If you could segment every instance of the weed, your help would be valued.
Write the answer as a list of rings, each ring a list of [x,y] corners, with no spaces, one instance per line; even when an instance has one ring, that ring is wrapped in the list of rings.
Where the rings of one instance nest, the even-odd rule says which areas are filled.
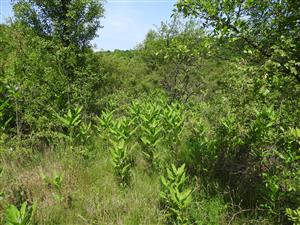
[[[287,215],[289,220],[292,222],[293,222],[294,225],[299,225],[300,223],[300,207],[296,208],[298,209],[293,210],[289,208],[286,209],[286,215]]]
[[[186,211],[192,201],[192,197],[191,195],[192,191],[190,188],[186,188],[187,178],[185,171],[185,166],[184,164],[177,169],[172,163],[170,170],[168,167],[166,177],[161,176],[161,183],[162,189],[160,195],[162,205],[166,211],[168,221],[170,224],[183,225],[187,225],[189,220],[188,216]]]
[[[66,128],[67,130],[67,134],[70,141],[73,142],[73,140],[75,136],[75,128],[80,124],[82,120],[81,117],[82,116],[81,113],[83,107],[76,107],[73,109],[69,109],[67,113],[63,116],[56,114],[56,116],[59,120],[62,126]]]
[[[36,204],[31,205],[33,206],[29,206],[28,207],[27,202],[24,202],[19,210],[17,207],[13,205],[11,205],[7,208],[6,213],[6,225],[33,225],[33,218],[36,207]]]
[[[42,178],[48,186],[49,187],[53,187],[59,193],[55,193],[54,196],[59,202],[61,202],[65,199],[64,198],[61,192],[62,188],[63,181],[64,175],[63,173],[56,173],[56,171],[52,177],[46,176],[43,173],[41,174]]]
[[[123,139],[122,139],[117,142],[112,142],[113,146],[111,150],[111,152],[112,164],[114,168],[115,174],[121,187],[126,187],[130,185],[131,179],[131,172],[130,172],[132,165],[132,163],[128,155],[127,148]]]

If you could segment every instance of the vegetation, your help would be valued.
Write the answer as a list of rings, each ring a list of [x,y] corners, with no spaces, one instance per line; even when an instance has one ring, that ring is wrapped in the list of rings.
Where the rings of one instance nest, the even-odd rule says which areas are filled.
[[[167,169],[167,179],[162,176],[161,179],[162,186],[162,190],[160,194],[162,200],[162,204],[166,207],[167,212],[167,216],[170,222],[176,224],[188,224],[188,219],[185,213],[185,209],[188,207],[192,200],[191,195],[191,189],[184,189],[184,186],[187,180],[187,178],[184,170],[185,166],[184,164],[179,168],[177,170],[173,163],[171,169]]]
[[[135,50],[107,52],[94,52],[90,44],[101,24],[104,8],[102,2],[95,0],[55,1],[33,0],[17,0],[13,2],[15,16],[9,24],[0,26],[0,224],[45,225],[70,224],[200,224],[299,224],[300,218],[300,93],[299,79],[300,69],[300,49],[299,34],[300,2],[288,0],[248,0],[242,1],[220,0],[178,0],[169,22],[164,22],[155,30],[149,31],[143,42]]]
[[[9,225],[28,225],[32,224],[32,218],[34,210],[33,208],[27,208],[27,204],[25,201],[22,205],[20,210],[19,210],[13,205],[12,205],[7,209],[6,216],[6,224]]]

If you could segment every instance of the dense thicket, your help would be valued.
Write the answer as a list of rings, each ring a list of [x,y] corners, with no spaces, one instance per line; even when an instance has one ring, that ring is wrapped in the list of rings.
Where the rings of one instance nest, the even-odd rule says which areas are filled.
[[[299,224],[300,184],[300,129],[299,125],[300,111],[299,63],[300,47],[299,2],[290,0],[278,1],[185,0],[179,1],[169,22],[163,22],[157,29],[149,31],[144,40],[135,50],[94,52],[90,44],[100,26],[100,21],[104,11],[102,2],[94,0],[19,0],[14,2],[15,19],[9,24],[0,26],[0,209],[1,223],[16,224],[203,224]]]

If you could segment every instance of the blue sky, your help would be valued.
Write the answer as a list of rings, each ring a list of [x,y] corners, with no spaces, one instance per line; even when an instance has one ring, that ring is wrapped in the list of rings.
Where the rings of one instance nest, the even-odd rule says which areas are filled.
[[[95,39],[92,43],[96,45],[98,50],[102,49],[107,50],[121,49],[125,50],[134,48],[137,44],[142,42],[146,34],[151,28],[155,28],[154,24],[159,26],[161,21],[165,21],[169,19],[173,9],[173,5],[175,4],[175,0],[107,0],[105,4],[105,18],[102,19],[102,25],[105,27],[98,31],[99,37]],[[8,16],[12,16],[11,6],[9,0],[0,0],[0,22],[4,22]]]

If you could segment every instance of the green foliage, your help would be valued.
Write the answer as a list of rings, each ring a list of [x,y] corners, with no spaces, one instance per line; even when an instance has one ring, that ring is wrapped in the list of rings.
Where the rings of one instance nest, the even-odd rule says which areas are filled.
[[[113,164],[115,174],[121,187],[126,187],[130,186],[131,182],[131,170],[132,166],[133,166],[128,154],[128,149],[123,139],[121,139],[117,141],[119,142],[113,142],[112,140],[111,156],[112,160],[112,166]]]
[[[77,107],[73,110],[69,109],[67,113],[62,117],[58,115],[57,116],[58,119],[60,120],[61,124],[69,130],[74,129],[74,127],[75,127],[81,123],[81,115],[82,107]]]
[[[293,210],[289,208],[286,209],[286,213],[290,221],[293,222],[294,225],[299,224],[300,222],[300,207],[297,209]]]
[[[124,90],[130,93],[134,93],[136,96],[142,92],[152,90],[153,86],[157,86],[156,81],[149,77],[149,72],[147,69],[146,62],[143,61],[140,55],[140,50],[128,50],[124,51],[116,50],[113,52],[107,51],[109,52],[102,51],[96,53],[100,63],[101,67],[101,73],[104,74],[103,81],[105,85],[102,87],[104,90],[103,94],[113,94],[117,91]]]
[[[143,125],[142,124],[141,129],[143,133],[141,137],[141,140],[144,145],[149,147],[151,148],[155,148],[158,144],[161,139],[159,137],[162,130],[161,124],[159,120],[154,120],[150,121],[143,121],[145,122],[145,126]]]
[[[182,0],[177,3],[177,9],[186,16],[190,15],[202,18],[204,28],[211,29],[212,27],[214,33],[237,44],[244,50],[248,58],[256,64],[264,64],[272,70],[277,70],[277,72],[284,73],[284,76],[290,76],[296,78],[299,82],[299,66],[297,62],[299,62],[299,44],[295,37],[299,30],[297,19],[299,16],[299,2],[286,0],[284,1],[275,1],[271,0],[263,1],[256,0],[246,1],[236,1],[236,2],[224,0],[220,1],[210,0],[212,1],[198,0]],[[270,73],[266,76],[271,76],[276,75],[276,73]]]
[[[300,147],[299,66],[299,5],[297,1],[252,0],[242,1],[220,0],[181,0],[177,2],[177,11],[196,18],[182,18],[176,11],[172,16],[171,22],[163,22],[158,29],[150,31],[141,45],[135,50],[94,52],[90,45],[100,25],[100,19],[103,14],[103,3],[97,0],[67,0],[63,1],[27,0],[14,1],[15,18],[9,25],[0,25],[0,159],[5,168],[5,173],[0,169],[1,224],[6,222],[4,208],[8,205],[36,199],[43,205],[37,219],[39,224],[160,224],[162,217],[160,213],[166,212],[167,222],[171,224],[237,224],[241,223],[266,224],[280,224],[299,223],[300,181],[299,151]],[[64,172],[70,170],[68,175],[56,174],[50,177],[42,176],[47,185],[38,183],[42,179],[36,178],[35,169],[48,163],[49,154],[55,159],[53,165],[65,164]],[[26,205],[21,210],[11,207],[11,215],[21,217],[30,211]],[[171,163],[165,177],[161,177],[161,191],[158,187],[158,173]],[[193,176],[194,185],[201,184],[193,193],[187,186],[189,176]],[[114,177],[122,188],[127,187],[126,192],[118,192]],[[139,205],[152,205],[140,211]],[[107,157],[111,159],[114,175],[110,172],[111,166]],[[159,200],[164,211],[157,209]],[[184,165],[177,169],[172,163]],[[18,185],[18,191],[9,190]],[[149,220],[142,221],[152,212]],[[53,204],[55,199],[59,199],[59,204]]]
[[[129,140],[134,133],[136,129],[132,127],[133,121],[133,120],[127,117],[122,117],[117,120],[113,122],[111,127],[110,128],[110,132],[115,136],[117,140],[121,140],[122,139],[126,141]]]
[[[139,123],[141,114],[142,114],[142,108],[140,104],[140,101],[136,100],[134,101],[132,101],[130,105],[128,107],[131,117],[135,120],[135,123]]]
[[[82,48],[88,46],[90,41],[96,36],[96,32],[100,25],[100,19],[103,15],[104,10],[101,2],[97,0],[55,1],[50,2],[48,1],[37,1],[19,0],[14,3],[14,8],[16,19],[27,26],[35,30],[37,34],[43,37],[53,37],[59,39],[65,46],[74,45]]]
[[[16,19],[4,29],[0,28],[1,36],[1,49],[5,48],[0,55],[1,78],[0,92],[8,103],[5,112],[5,122],[12,117],[6,130],[17,133],[19,137],[33,134],[37,138],[51,140],[51,136],[57,128],[56,121],[52,120],[53,111],[58,113],[77,104],[84,106],[85,110],[89,112],[95,110],[93,103],[96,95],[101,92],[99,86],[102,81],[100,71],[98,59],[90,47],[90,41],[96,36],[96,32],[100,25],[100,19],[103,14],[102,2],[96,1],[54,1],[50,3],[46,1],[33,1],[21,0],[13,2]],[[96,89],[100,91],[91,91]]]
[[[11,205],[7,208],[6,213],[6,225],[33,225],[33,218],[35,211],[36,205],[30,206],[27,205],[27,202],[24,202],[21,207],[20,210],[18,209],[13,205]]]
[[[264,165],[269,167],[269,170],[264,171],[263,176],[265,184],[268,189],[269,200],[265,206],[271,214],[276,214],[278,210],[284,211],[286,206],[293,207],[297,207],[298,202],[300,201],[299,194],[299,163],[296,162],[299,158],[299,129],[291,129],[285,133],[283,138],[285,142],[283,149],[273,150],[275,151],[272,155],[268,154],[264,154]],[[269,165],[270,157],[275,157],[280,161],[272,164],[274,165]]]
[[[49,188],[53,188],[58,192],[53,194],[56,200],[61,203],[64,199],[64,196],[62,194],[62,187],[64,178],[64,174],[62,173],[53,172],[55,173],[51,176],[47,176],[42,173],[41,172],[41,176],[43,180],[47,185]]]
[[[70,140],[73,141],[73,139],[75,136],[76,128],[79,127],[79,126],[82,121],[81,116],[82,118],[81,112],[83,107],[82,106],[80,107],[76,107],[73,109],[69,109],[67,113],[63,116],[56,114],[56,116],[60,122],[62,126],[66,128],[67,130],[67,134]],[[82,129],[81,129],[84,133],[84,130],[81,126]],[[86,126],[85,128],[87,128]]]
[[[172,99],[180,99],[186,101],[193,95],[199,91],[200,84],[199,80],[194,78],[200,74],[196,69],[200,64],[199,57],[206,54],[205,47],[209,41],[205,36],[203,31],[194,20],[185,21],[176,14],[170,23],[161,23],[161,25],[157,31],[150,31],[147,35],[142,46],[142,51],[141,53],[150,70],[157,71],[161,85],[167,92]]]
[[[283,69],[285,63],[288,68],[288,61],[299,61],[294,53],[300,49],[295,44],[295,38],[291,34],[298,31],[292,22],[288,25],[291,29],[278,31],[276,26],[271,28],[271,24],[283,21],[286,14],[280,18],[277,14],[271,17],[270,23],[266,23],[258,16],[261,12],[264,16],[274,13],[279,9],[285,11],[288,4],[298,4],[290,2],[286,4],[283,2],[271,4],[256,2],[251,9],[246,7],[248,3],[224,1],[180,1],[177,6],[181,11],[186,10],[186,15],[190,14],[200,17],[199,23],[209,32],[213,30],[217,35],[213,37],[225,48],[229,46],[231,53],[235,49],[239,52],[246,51],[237,55],[230,53],[238,61],[233,68],[228,67],[228,71],[217,77],[216,89],[210,84],[206,84],[213,92],[213,96],[205,95],[210,92],[204,91],[206,109],[198,112],[209,124],[209,131],[204,135],[202,143],[206,143],[205,136],[210,144],[215,142],[215,151],[209,151],[213,157],[209,159],[208,168],[214,178],[217,173],[220,180],[230,186],[236,194],[238,201],[243,200],[245,207],[254,207],[256,203],[268,208],[271,215],[284,222],[284,213],[285,207],[295,208],[300,199],[295,191],[298,181],[296,173],[299,163],[283,163],[284,159],[288,160],[292,154],[294,159],[298,152],[295,142],[291,151],[287,138],[290,129],[300,126],[295,118],[299,117],[299,101],[294,100],[299,93],[297,78],[291,70]],[[202,148],[195,136],[188,143],[188,148]],[[244,29],[233,21],[247,20]],[[239,10],[249,16],[236,18]],[[205,157],[196,157],[195,165],[210,154],[205,154]],[[270,28],[266,30],[259,26],[253,25],[255,22]],[[287,32],[284,37],[280,37],[279,32]],[[264,7],[258,8],[261,3]],[[221,23],[224,27],[218,27]],[[238,27],[238,31],[234,27]]]
[[[204,180],[205,179],[211,177],[214,166],[218,156],[218,150],[216,147],[216,141],[213,137],[209,136],[209,131],[203,120],[198,120],[193,125],[193,130],[191,135],[186,141],[186,147],[187,149],[183,151],[183,157],[186,164],[192,166],[197,172],[199,171]]]
[[[4,171],[4,168],[1,164],[0,169],[0,179],[3,175]]]
[[[58,173],[55,172],[53,176],[50,177],[45,175],[42,172],[42,178],[48,186],[53,187],[58,190],[60,191],[62,187],[63,179],[64,176],[63,173],[58,174]]]
[[[143,146],[142,149],[143,152],[150,165],[154,166],[157,161],[159,157],[159,152],[157,151],[157,147],[159,143],[162,139],[161,135],[163,127],[162,126],[161,120],[157,117],[159,112],[158,107],[153,106],[148,112],[148,114],[142,114],[141,117],[142,120],[141,131],[140,139]]]
[[[91,122],[87,123],[82,123],[80,124],[78,137],[80,141],[80,142],[82,145],[87,144],[90,140],[92,136],[92,132],[91,127],[92,127]]]
[[[3,132],[4,131],[8,128],[8,126],[12,119],[12,117],[11,117],[7,119],[5,117],[4,112],[8,107],[9,104],[7,99],[5,102],[1,103],[0,108],[0,120],[2,121],[1,124],[0,130]]]
[[[179,135],[181,132],[185,121],[185,117],[183,114],[183,105],[177,102],[178,103],[173,103],[164,108],[163,112],[164,120],[164,127],[165,131],[170,139],[170,142],[174,142],[178,141]]]
[[[17,96],[15,88],[11,87],[11,86],[4,83],[0,80],[0,93],[1,97],[0,104],[0,128],[1,132],[9,132],[9,129],[15,121],[15,115],[14,117],[15,112],[15,108],[14,103],[13,103]]]
[[[186,188],[187,178],[185,171],[185,166],[184,164],[180,167],[178,169],[172,164],[170,169],[167,169],[167,177],[161,176],[161,181],[162,189],[160,193],[161,203],[166,212],[169,224],[179,224],[177,225],[189,224],[188,215],[187,217],[186,211],[192,201],[192,196],[191,198],[192,189]]]
[[[97,122],[98,120],[97,127],[98,131],[101,132],[103,131],[101,130],[108,130],[112,125],[112,120],[113,116],[112,112],[106,112],[104,111],[102,112],[100,117],[97,117]]]

